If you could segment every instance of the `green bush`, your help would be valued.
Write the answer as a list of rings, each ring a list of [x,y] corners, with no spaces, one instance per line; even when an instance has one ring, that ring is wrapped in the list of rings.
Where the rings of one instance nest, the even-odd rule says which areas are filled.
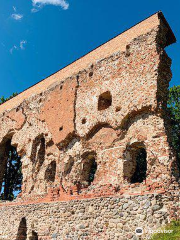
[[[162,227],[162,231],[163,229],[168,230],[172,230],[172,233],[157,233],[153,235],[152,234],[151,240],[180,240],[180,221],[172,221],[171,223],[167,225],[163,228]]]

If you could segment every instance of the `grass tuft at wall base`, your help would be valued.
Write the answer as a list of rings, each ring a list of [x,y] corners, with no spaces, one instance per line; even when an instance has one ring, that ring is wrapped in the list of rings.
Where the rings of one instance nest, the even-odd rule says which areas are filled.
[[[157,233],[152,236],[151,240],[180,240],[180,220],[178,221],[173,221],[164,228],[162,229],[169,230],[173,230],[172,233]]]

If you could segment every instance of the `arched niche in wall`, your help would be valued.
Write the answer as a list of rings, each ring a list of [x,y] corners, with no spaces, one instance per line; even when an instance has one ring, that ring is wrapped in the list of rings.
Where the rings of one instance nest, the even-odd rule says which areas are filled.
[[[38,136],[33,140],[33,142],[31,154],[31,160],[34,164],[34,162],[38,162],[40,167],[42,165],[45,159],[45,151],[46,147],[45,140],[44,136],[42,134]]]
[[[56,161],[52,161],[47,167],[45,173],[45,180],[49,183],[51,184],[52,183],[55,181],[56,171]]]
[[[17,234],[16,240],[27,240],[27,227],[26,218],[22,218],[20,222]]]
[[[45,138],[43,134],[42,134],[38,136],[34,139],[31,152],[31,160],[33,164],[33,171],[35,174],[36,175],[39,171],[43,164],[45,160],[46,150],[46,143]]]
[[[147,163],[147,154],[145,145],[141,142],[137,142],[127,146],[125,153],[125,159],[123,169],[124,179],[126,180],[130,183],[142,183],[145,179],[146,181]]]
[[[85,186],[86,187],[88,187],[94,180],[97,169],[96,154],[94,151],[92,152],[87,152],[82,155],[82,162],[81,179],[81,184]]]

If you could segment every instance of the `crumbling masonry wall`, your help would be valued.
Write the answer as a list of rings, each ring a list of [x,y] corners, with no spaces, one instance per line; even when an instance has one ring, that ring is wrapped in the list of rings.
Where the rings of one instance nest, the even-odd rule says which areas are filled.
[[[81,239],[104,240],[114,239],[118,240],[137,239],[135,232],[136,227],[142,227],[144,231],[144,236],[150,236],[152,231],[164,224],[168,223],[170,216],[168,211],[169,207],[177,207],[178,203],[174,204],[177,200],[177,198],[173,199],[171,193],[167,194],[153,194],[134,196],[124,196],[79,200],[73,200],[69,202],[57,202],[9,206],[4,206],[1,211],[7,215],[1,213],[0,224],[1,228],[0,233],[3,238],[0,239],[18,239],[31,239],[32,235],[32,231],[38,233],[38,240],[77,240]],[[23,232],[27,233],[27,238],[20,238]],[[26,224],[21,223],[25,217]],[[16,214],[12,217],[15,212]]]
[[[60,239],[117,239],[130,239],[134,237],[132,233],[139,223],[144,227],[155,228],[171,219],[179,216],[178,202],[179,198],[178,172],[175,155],[171,146],[170,139],[171,133],[166,106],[169,82],[171,78],[171,61],[163,48],[175,42],[175,38],[162,13],[157,13],[55,74],[17,96],[0,107],[0,165],[4,164],[4,149],[8,140],[17,148],[18,153],[21,157],[23,177],[22,191],[16,200],[11,203],[1,203],[0,222],[0,236],[8,236],[7,239],[21,239],[21,231],[31,239],[37,239],[37,233],[41,239],[53,239],[53,234],[57,234]],[[147,170],[144,179],[140,182],[132,182],[132,178],[136,173],[136,159],[139,149],[143,149],[146,153]],[[0,170],[0,185],[2,182],[3,170]],[[20,222],[22,226],[17,233]],[[92,211],[86,209],[92,206]]]

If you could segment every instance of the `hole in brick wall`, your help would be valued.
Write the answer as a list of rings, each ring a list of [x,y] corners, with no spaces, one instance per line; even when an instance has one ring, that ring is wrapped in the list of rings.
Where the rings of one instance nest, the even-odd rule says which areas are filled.
[[[63,85],[61,85],[60,88],[61,91],[63,89]]]
[[[38,234],[34,231],[32,231],[32,236],[28,239],[31,240],[38,240]]]
[[[71,171],[74,164],[74,160],[73,157],[69,156],[71,157],[69,158],[67,163],[65,164],[64,171],[64,176],[67,176]]]
[[[0,199],[2,200],[6,200],[10,201],[14,200],[21,191],[22,179],[23,178],[21,168],[21,159],[17,152],[16,147],[12,146],[11,143],[11,139],[7,139],[0,147],[1,151],[0,154],[1,161],[0,170]]]
[[[51,147],[55,144],[54,143],[52,139],[46,143],[46,147]]]
[[[108,108],[112,105],[112,96],[110,92],[108,91],[106,92],[105,92],[99,96],[98,103],[98,108],[99,112],[100,110],[104,110]]]
[[[55,180],[56,172],[56,162],[54,161],[52,161],[48,166],[45,172],[45,180],[49,181],[47,182],[52,182],[52,184]]]
[[[87,122],[86,118],[83,118],[82,120],[82,124],[86,124],[86,120]]]
[[[143,143],[135,143],[133,144],[127,148],[127,154],[126,152],[127,159],[126,163],[124,167],[124,175],[127,180],[131,183],[139,183],[143,182],[146,178],[147,166],[147,154],[146,149]]]
[[[59,129],[59,131],[62,131],[63,130],[63,126],[62,125]]]
[[[125,53],[126,57],[130,56],[130,45],[127,45],[126,48],[126,55]]]
[[[26,240],[27,238],[27,226],[26,219],[24,218],[22,218],[20,223],[19,226],[17,235],[16,240]]]
[[[121,107],[119,106],[117,107],[116,108],[116,112],[117,112],[121,111]]]
[[[96,170],[97,172],[97,170],[96,153],[94,152],[91,152],[83,154],[82,159],[83,157],[82,166],[82,174],[81,172],[82,176],[81,178],[82,180],[82,184],[84,184],[86,186],[92,185],[90,184],[94,181]]]
[[[90,72],[89,75],[89,77],[92,77],[93,76],[93,72]]]

